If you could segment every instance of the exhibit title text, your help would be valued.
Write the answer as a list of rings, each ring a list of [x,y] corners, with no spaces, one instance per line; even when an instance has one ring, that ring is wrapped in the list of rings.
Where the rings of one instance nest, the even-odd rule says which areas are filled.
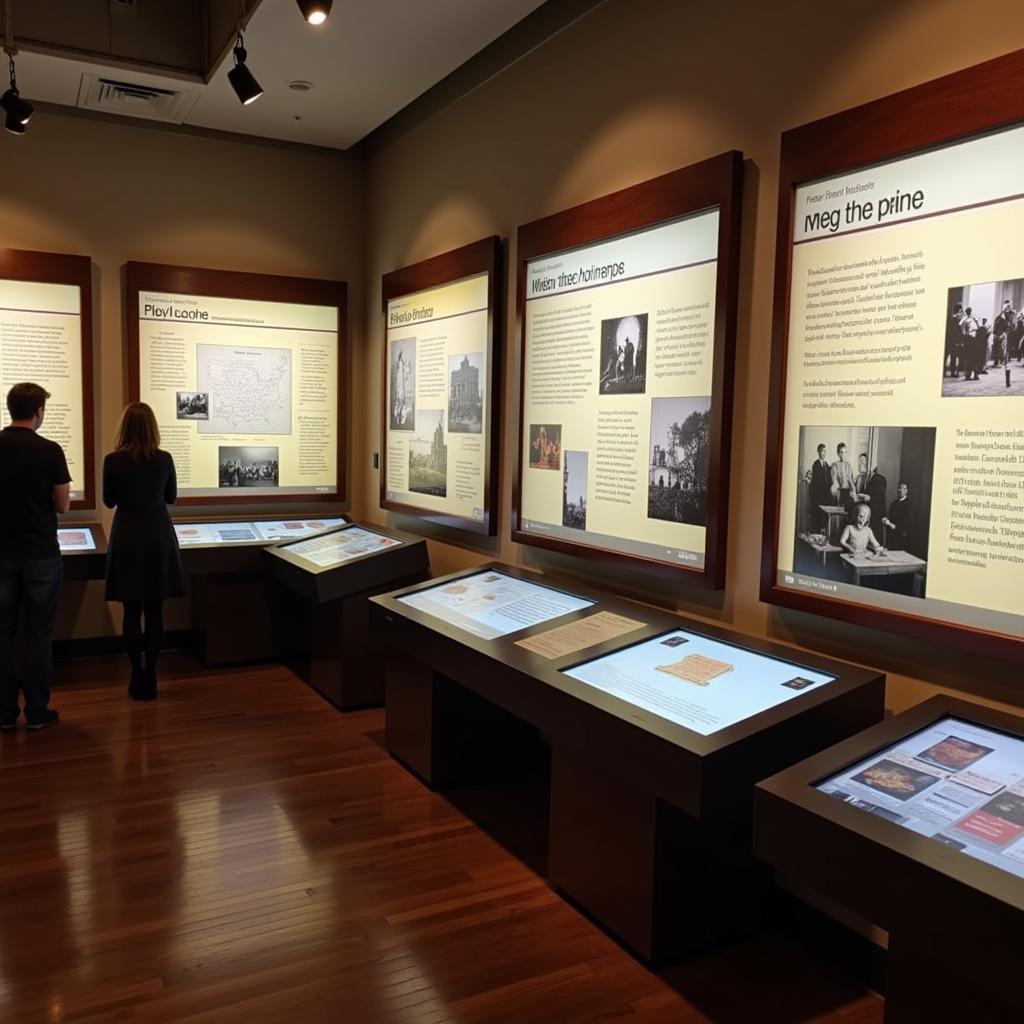
[[[389,320],[389,326],[393,327],[419,321],[429,320],[433,317],[434,311],[434,307],[419,307],[404,311],[399,311],[390,313]]]
[[[820,209],[806,214],[804,218],[804,232],[809,234],[822,231],[837,232],[841,226],[852,227],[864,226],[872,223],[881,224],[887,220],[919,211],[923,207],[925,199],[924,191],[919,189],[914,192],[897,190],[893,194],[869,200],[850,199],[843,205],[830,209]],[[806,203],[825,202],[839,198],[845,194],[843,188],[806,196]]]
[[[151,303],[145,303],[143,316],[148,319],[173,319],[195,321],[209,321],[209,313],[205,310],[194,308],[182,308],[176,305],[169,305],[163,306]]]
[[[531,292],[535,294],[607,281],[612,281],[625,275],[625,261],[619,261],[610,264],[596,265],[570,272],[561,272],[556,275],[536,278],[531,281]]]

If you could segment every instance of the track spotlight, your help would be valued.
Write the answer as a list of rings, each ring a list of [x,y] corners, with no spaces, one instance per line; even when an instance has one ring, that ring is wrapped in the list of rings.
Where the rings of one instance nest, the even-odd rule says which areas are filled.
[[[0,98],[0,106],[5,114],[5,129],[12,134],[24,134],[26,126],[33,115],[33,105],[20,96],[16,81],[15,64],[13,54],[9,52],[10,85],[8,89]]]
[[[26,123],[15,119],[12,115],[8,114],[5,119],[4,123],[4,127],[7,132],[17,135],[23,135],[26,131]]]
[[[308,23],[315,26],[321,25],[326,21],[332,6],[333,0],[297,0],[297,4],[303,16]]]
[[[243,105],[249,105],[262,95],[263,90],[245,63],[247,56],[242,33],[239,32],[233,54],[235,64],[228,73],[229,82]]]

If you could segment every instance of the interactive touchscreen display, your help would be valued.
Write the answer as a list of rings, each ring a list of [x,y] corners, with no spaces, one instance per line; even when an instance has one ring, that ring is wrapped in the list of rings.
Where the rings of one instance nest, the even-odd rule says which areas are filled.
[[[488,571],[453,580],[400,597],[399,601],[485,639],[494,639],[591,606],[593,602],[565,592],[493,571]]]
[[[566,675],[610,694],[638,708],[706,736],[779,705],[811,689],[833,681],[834,677],[680,629],[562,671]]]
[[[62,528],[57,531],[58,544],[62,553],[69,553],[96,550],[96,544],[92,529],[85,527],[77,527],[73,528]]]
[[[479,522],[484,522],[488,440],[489,319],[488,300],[489,276],[485,273],[421,292],[394,298],[387,304],[386,457],[386,500]]]
[[[330,495],[338,492],[338,396],[339,310],[331,306],[158,292],[139,289],[137,309],[140,399],[153,406],[165,447],[175,459],[180,497],[291,498],[297,495]]]
[[[1024,129],[1019,126],[800,186],[794,190],[792,266],[775,588],[1023,638],[1024,630],[1019,584],[1024,556],[1024,269],[1017,240],[1024,225]]]
[[[400,545],[400,540],[370,531],[357,526],[352,526],[345,529],[286,545],[285,549],[291,554],[299,556],[316,567],[315,572],[336,566],[356,558],[377,553],[388,548]]]
[[[284,520],[260,522],[232,522],[176,523],[175,529],[180,547],[237,544],[255,544],[307,537],[315,533],[341,525],[345,520],[334,518],[310,520]]]
[[[1024,740],[959,719],[950,716],[816,785],[819,790],[845,802],[1024,879]]]
[[[704,569],[711,442],[712,391],[720,216],[718,208],[573,250],[528,261],[525,281],[520,532],[697,569]]]

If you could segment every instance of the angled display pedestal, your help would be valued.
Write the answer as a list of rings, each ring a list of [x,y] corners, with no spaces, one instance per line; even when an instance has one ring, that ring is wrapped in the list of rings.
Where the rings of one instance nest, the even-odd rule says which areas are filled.
[[[758,784],[756,811],[756,853],[787,878],[889,931],[885,1019],[888,1024],[912,1024],[933,1018],[996,1022],[1022,1019],[1024,996],[1017,978],[1024,921],[1024,718],[940,695]]]
[[[68,523],[57,529],[58,541],[63,562],[64,581],[83,581],[104,579],[105,575],[107,540],[103,527],[98,523]]]
[[[368,598],[395,587],[423,581],[428,576],[429,562],[425,539],[392,529],[351,523],[303,540],[285,542],[264,551],[264,568],[271,578],[303,599],[309,653],[307,682],[338,709],[349,709],[379,704],[384,700],[384,655],[370,634]]]
[[[291,538],[305,538],[343,524],[347,518],[308,516],[285,519],[262,518],[233,521],[202,519],[175,520],[183,568],[189,580],[192,627],[200,659],[209,667],[233,663],[286,658],[304,653],[304,609],[288,599],[288,595],[267,584],[262,554],[264,548]]]
[[[740,933],[754,899],[748,895],[765,881],[750,855],[754,784],[760,779],[882,719],[885,676],[824,658],[744,637],[587,587],[500,565],[489,565],[372,599],[372,624],[387,653],[387,740],[390,752],[435,790],[485,777],[497,762],[512,761],[527,729],[551,746],[549,865],[549,881],[646,961],[663,962]]]

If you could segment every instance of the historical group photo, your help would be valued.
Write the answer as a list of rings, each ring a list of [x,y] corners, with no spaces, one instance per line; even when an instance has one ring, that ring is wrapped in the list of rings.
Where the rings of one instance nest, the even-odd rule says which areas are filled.
[[[561,432],[562,428],[560,424],[531,424],[529,428],[529,467],[534,469],[557,470],[561,469]]]
[[[925,597],[936,430],[930,427],[805,426],[800,429],[797,484],[794,571],[806,575],[918,597]]]
[[[209,420],[209,394],[205,392],[176,392],[176,419],[181,420]]]
[[[275,487],[279,485],[278,447],[246,446],[219,446],[218,451],[219,475],[219,487],[227,488]]]
[[[987,397],[1024,396],[1024,278],[952,287],[948,290],[942,376],[942,396],[947,397]]]

